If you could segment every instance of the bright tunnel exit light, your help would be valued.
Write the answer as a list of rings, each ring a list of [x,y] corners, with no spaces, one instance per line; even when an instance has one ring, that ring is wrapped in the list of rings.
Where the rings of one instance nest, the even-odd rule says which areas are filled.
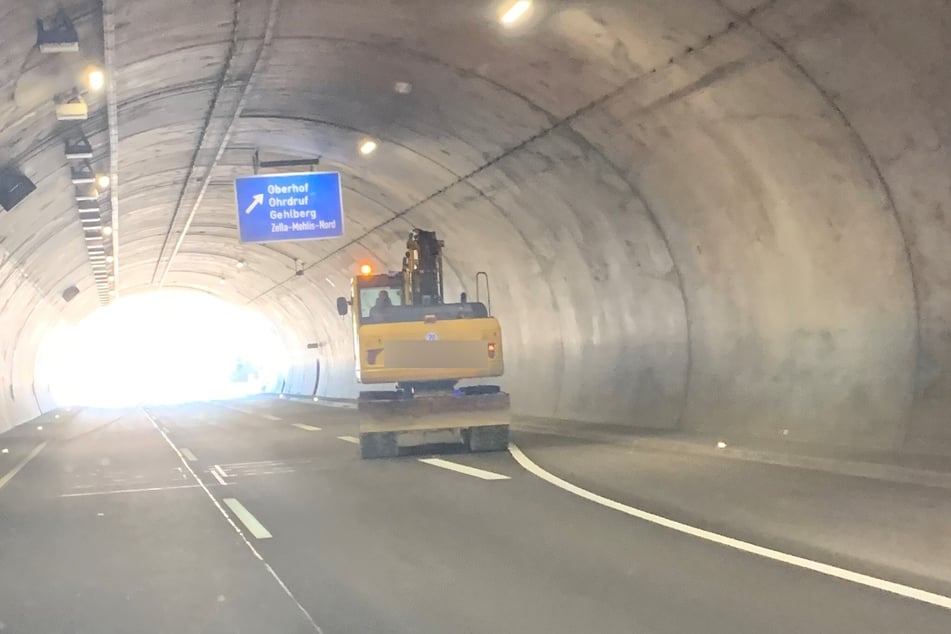
[[[194,292],[165,290],[159,292],[125,296],[102,308],[74,326],[61,326],[42,342],[38,359],[38,372],[50,386],[50,393],[58,406],[125,407],[239,397],[262,392],[278,391],[290,361],[285,340],[272,323],[259,312],[227,303],[210,295]]]
[[[518,0],[511,4],[507,9],[503,11],[500,17],[500,22],[506,26],[513,26],[526,16],[528,12],[532,7],[532,0]]]

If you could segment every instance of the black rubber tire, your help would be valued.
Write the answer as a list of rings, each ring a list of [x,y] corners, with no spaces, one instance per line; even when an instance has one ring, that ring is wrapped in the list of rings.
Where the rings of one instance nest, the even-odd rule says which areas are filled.
[[[499,386],[491,385],[481,385],[477,386],[466,386],[459,389],[466,395],[473,395],[496,394],[501,391]]]
[[[403,391],[361,391],[359,395],[359,401],[366,401],[397,400],[405,398]]]

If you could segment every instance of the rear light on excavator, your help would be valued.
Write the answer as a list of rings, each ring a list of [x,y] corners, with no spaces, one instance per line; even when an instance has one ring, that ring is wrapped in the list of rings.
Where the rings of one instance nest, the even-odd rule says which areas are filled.
[[[493,360],[496,356],[496,344],[493,342],[489,342],[487,348],[488,358]]]

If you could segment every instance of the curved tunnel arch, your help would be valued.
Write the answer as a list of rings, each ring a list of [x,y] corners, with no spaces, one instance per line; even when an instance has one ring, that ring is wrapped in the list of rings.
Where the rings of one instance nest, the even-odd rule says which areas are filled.
[[[484,17],[491,7],[446,8],[386,4],[385,18],[344,2],[331,2],[319,15],[303,0],[282,1],[269,48],[240,113],[235,102],[258,50],[269,3],[216,0],[197,10],[156,14],[144,3],[131,2],[119,20],[117,61],[120,149],[119,289],[148,288],[163,245],[181,229],[172,215],[194,166],[209,182],[205,199],[169,270],[168,286],[189,285],[221,293],[220,278],[241,286],[228,296],[301,328],[299,341],[324,341],[321,395],[354,396],[350,327],[333,312],[333,296],[346,293],[348,272],[364,257],[389,268],[398,265],[409,226],[434,227],[446,240],[454,294],[477,269],[491,272],[494,306],[506,332],[507,373],[504,381],[519,414],[643,426],[889,448],[951,442],[943,412],[951,405],[951,259],[941,247],[951,236],[950,129],[943,122],[951,94],[930,85],[951,77],[933,61],[951,53],[940,27],[951,22],[945,2],[921,0],[915,14],[896,14],[888,1],[702,0],[674,3],[640,0],[626,10],[609,3],[539,3],[535,22],[507,34]],[[74,316],[89,308],[90,274],[79,265],[82,239],[77,223],[73,254],[63,259],[71,224],[60,128],[36,87],[34,117],[1,103],[0,139],[39,187],[19,208],[0,217],[0,248],[28,272],[32,285],[0,281],[5,354],[0,373],[21,392],[33,365],[29,352],[58,313]],[[274,251],[237,243],[230,179],[249,172],[252,148],[263,147],[290,155],[315,156],[349,180],[347,234],[342,242],[285,245]],[[107,157],[104,101],[95,97],[85,129],[100,166]],[[75,0],[64,4],[79,22],[84,50],[97,48],[95,2]],[[196,151],[203,134],[213,135],[235,113],[240,115],[220,161]],[[24,420],[33,410],[6,402],[0,390],[0,427]],[[29,241],[32,222],[61,223],[49,245]],[[366,135],[382,141],[376,156],[360,158],[355,145]],[[64,313],[60,291],[71,282],[83,290]],[[32,55],[27,40],[13,38],[14,57]],[[14,63],[0,71],[0,83],[18,82]],[[167,42],[157,35],[155,19],[177,37]],[[30,68],[31,78],[55,62],[42,58]],[[234,258],[248,260],[248,271],[232,276]],[[397,80],[413,84],[410,95],[392,91]],[[305,276],[294,276],[294,260],[305,262]],[[222,81],[230,49],[234,74]],[[303,359],[289,382],[309,371]]]

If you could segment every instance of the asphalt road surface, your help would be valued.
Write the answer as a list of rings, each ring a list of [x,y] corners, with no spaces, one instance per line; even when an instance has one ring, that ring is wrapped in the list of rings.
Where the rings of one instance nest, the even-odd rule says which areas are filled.
[[[213,403],[129,411],[86,411],[0,435],[0,484],[0,629],[4,633],[365,633],[654,633],[951,632],[951,610],[746,553],[644,521],[571,494],[523,469],[508,453],[442,456],[446,462],[422,462],[419,457],[369,461],[358,458],[356,412],[283,401],[249,401],[230,407]]]

